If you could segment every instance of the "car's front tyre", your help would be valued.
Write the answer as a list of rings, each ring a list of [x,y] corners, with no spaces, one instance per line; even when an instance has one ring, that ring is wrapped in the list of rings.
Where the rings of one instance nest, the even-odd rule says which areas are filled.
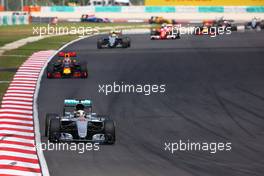
[[[47,67],[46,74],[47,72],[47,78],[49,79],[53,78],[53,73],[54,69],[53,65],[50,65],[50,63]]]
[[[104,123],[104,130],[106,137],[106,143],[109,144],[114,144],[116,139],[115,134],[115,125],[113,120],[105,120]]]
[[[59,114],[50,113],[46,114],[45,123],[45,136],[47,137],[48,136],[48,132],[50,120],[55,118],[59,116],[57,115]]]
[[[48,132],[48,140],[51,142],[58,142],[60,133],[60,120],[56,118],[52,119],[50,119],[49,127]]]
[[[130,40],[127,36],[126,38],[123,38],[122,42],[122,46],[123,48],[127,48],[130,47],[131,43],[130,45]]]
[[[97,49],[102,49],[103,40],[101,39],[100,38],[97,42]]]

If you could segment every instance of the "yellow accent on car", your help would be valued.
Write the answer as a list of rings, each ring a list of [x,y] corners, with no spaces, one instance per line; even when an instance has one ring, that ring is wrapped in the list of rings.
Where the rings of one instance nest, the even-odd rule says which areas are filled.
[[[67,74],[65,75],[70,74],[71,74],[71,69],[69,68],[64,68],[63,73],[63,74]]]

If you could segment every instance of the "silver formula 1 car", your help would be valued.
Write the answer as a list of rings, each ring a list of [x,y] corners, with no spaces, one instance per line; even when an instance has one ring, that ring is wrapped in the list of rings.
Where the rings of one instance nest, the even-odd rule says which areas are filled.
[[[62,117],[57,114],[48,113],[46,116],[45,132],[45,136],[47,136],[50,142],[93,142],[107,144],[115,144],[115,126],[114,121],[110,119],[106,116],[102,116],[95,114],[97,113],[92,113],[92,104],[91,100],[66,99],[64,102],[64,108]]]
[[[118,31],[111,31],[108,37],[100,38],[97,42],[97,47],[98,49],[107,48],[127,48],[131,46],[131,42],[130,38],[122,36],[122,32]]]
[[[245,29],[254,30],[261,31],[261,29],[264,29],[264,20],[262,20],[259,18],[254,17],[251,21],[246,23],[245,25]]]

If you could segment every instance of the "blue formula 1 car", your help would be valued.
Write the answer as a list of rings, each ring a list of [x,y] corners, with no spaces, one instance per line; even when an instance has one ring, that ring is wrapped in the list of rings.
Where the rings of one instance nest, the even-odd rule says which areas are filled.
[[[93,15],[83,14],[81,18],[81,22],[85,22],[98,23],[110,23],[110,20],[107,18],[99,18]]]

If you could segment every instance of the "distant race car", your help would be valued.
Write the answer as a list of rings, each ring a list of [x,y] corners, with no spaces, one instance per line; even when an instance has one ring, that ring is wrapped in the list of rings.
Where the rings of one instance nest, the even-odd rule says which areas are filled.
[[[106,144],[115,144],[115,126],[114,121],[110,119],[106,116],[101,116],[96,114],[92,112],[92,101],[87,99],[83,100],[75,99],[65,99],[64,104],[63,115],[61,116],[57,114],[51,113],[46,114],[45,125],[45,134],[50,142],[92,142]]]
[[[76,57],[76,52],[59,52],[58,56],[61,57],[63,57],[63,59],[59,59],[53,62],[50,62],[47,67],[47,78],[86,78],[88,77],[87,64],[83,62],[83,63],[78,62],[76,59],[72,59],[71,57]]]
[[[264,20],[262,20],[259,18],[254,17],[251,21],[246,23],[245,26],[246,29],[249,29],[254,30],[252,29],[256,30],[259,30],[264,29]]]
[[[211,21],[204,21],[202,25],[203,26],[196,26],[194,29],[194,35],[218,35],[217,26],[216,26],[214,21],[213,20]]]
[[[85,22],[100,23],[110,23],[110,20],[107,18],[99,18],[94,15],[84,14],[83,14],[81,18],[81,22]]]
[[[170,19],[166,19],[160,16],[153,16],[149,19],[149,23],[152,24],[164,24],[162,23],[171,24],[177,24],[176,20]]]
[[[155,40],[170,39],[179,39],[180,37],[180,30],[177,26],[165,24],[164,24],[159,28],[157,28],[151,29],[151,33],[150,36],[151,40]]]
[[[122,32],[118,31],[111,31],[108,37],[102,38],[100,38],[97,42],[97,47],[98,49],[107,48],[127,48],[131,46],[131,42],[129,38],[128,37],[124,37],[122,36]]]
[[[229,28],[230,31],[237,31],[237,27],[234,23],[234,20],[229,20],[231,19],[227,20],[229,19],[224,19],[224,17],[222,17],[213,21],[214,25],[214,26],[219,27],[223,27],[225,31]]]

